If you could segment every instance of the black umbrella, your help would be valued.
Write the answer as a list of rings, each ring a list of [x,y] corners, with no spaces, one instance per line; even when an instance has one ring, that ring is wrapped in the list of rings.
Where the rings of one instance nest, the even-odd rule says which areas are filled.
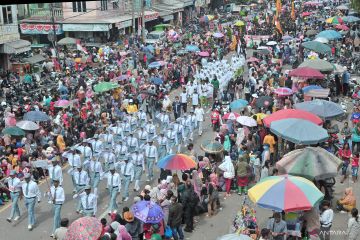
[[[256,101],[256,107],[261,108],[265,107],[269,107],[273,105],[273,98],[269,96],[263,96],[259,98]]]

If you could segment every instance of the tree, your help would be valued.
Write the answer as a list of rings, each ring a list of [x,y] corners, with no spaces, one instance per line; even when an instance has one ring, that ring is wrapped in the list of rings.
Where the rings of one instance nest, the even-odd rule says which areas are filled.
[[[360,0],[351,0],[351,6],[356,10],[354,11],[360,12]]]

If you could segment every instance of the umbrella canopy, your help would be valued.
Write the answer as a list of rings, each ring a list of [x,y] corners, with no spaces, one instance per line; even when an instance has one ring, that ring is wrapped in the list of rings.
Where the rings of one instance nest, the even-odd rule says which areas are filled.
[[[325,20],[327,21],[324,22],[328,23],[335,24],[341,24],[343,23],[343,19],[341,17],[335,16],[333,17],[331,17]]]
[[[248,105],[249,104],[247,100],[241,99],[237,99],[239,100],[236,100],[230,103],[230,109],[234,110],[237,109],[242,109]]]
[[[319,71],[313,68],[309,67],[300,67],[295,69],[291,71],[290,70],[289,76],[293,77],[297,77],[307,79],[323,79],[324,77],[324,75]]]
[[[195,45],[187,45],[185,48],[186,51],[192,52],[196,52],[200,51],[199,47]]]
[[[191,157],[184,154],[171,154],[161,159],[157,164],[158,167],[161,168],[171,170],[188,170],[192,168],[196,167],[197,164],[196,163]]]
[[[64,37],[66,38],[63,38],[57,42],[57,44],[62,45],[73,45],[77,44],[78,39],[73,38],[69,37]]]
[[[323,37],[330,40],[334,40],[342,38],[342,35],[338,32],[334,30],[325,30],[316,35],[316,37]]]
[[[360,18],[355,16],[345,16],[344,18],[343,16],[343,21],[346,22],[352,23],[355,22],[360,21]]]
[[[234,233],[232,234],[227,234],[217,238],[216,240],[252,240],[252,238],[248,236],[243,234],[238,234]]]
[[[271,46],[277,45],[277,42],[275,41],[270,41],[266,43],[266,45]]]
[[[255,105],[256,103],[256,107],[261,108],[265,107],[269,107],[273,105],[273,98],[269,96],[263,96],[257,99]]]
[[[305,60],[301,65],[300,63],[299,67],[304,67],[313,68],[320,71],[321,72],[329,72],[334,70],[334,68],[332,64],[327,61],[320,59],[315,59],[313,60]]]
[[[304,94],[308,93],[309,91],[313,90],[324,89],[320,86],[316,85],[309,85],[305,87],[304,87],[301,89]]]
[[[102,225],[100,221],[96,218],[92,217],[82,217],[72,222],[68,229],[66,233],[65,240],[95,240],[99,239],[102,231]]]
[[[179,49],[181,50],[177,50],[177,54],[179,55],[183,55],[188,53],[190,51],[183,49]]]
[[[148,68],[158,68],[162,66],[158,61],[157,61],[150,63],[148,66]]]
[[[32,131],[37,130],[39,129],[39,125],[34,122],[25,120],[23,120],[18,122],[17,121],[16,126],[24,130]]]
[[[204,141],[200,146],[200,148],[204,151],[208,153],[214,154],[215,153],[221,153],[224,149],[222,144],[217,141],[207,140],[208,141]]]
[[[71,105],[71,101],[63,99],[61,100],[59,100],[55,102],[54,106],[60,108],[65,108]]]
[[[249,198],[260,207],[273,210],[279,212],[283,211],[290,212],[310,210],[313,206],[323,199],[324,195],[317,188],[313,183],[305,178],[287,175],[282,175],[278,176],[274,176],[268,177],[262,180],[249,190],[248,193]]]
[[[323,119],[327,120],[330,119],[335,118],[344,114],[343,110],[341,106],[333,102],[319,99],[316,99],[312,101],[303,102],[295,104],[294,107],[295,109],[299,109],[307,111],[312,113],[318,116]]]
[[[198,52],[198,55],[202,57],[209,57],[209,52],[204,52],[206,51],[202,52]]]
[[[281,174],[287,174],[304,177],[310,180],[317,179],[315,180],[325,179],[337,176],[338,169],[342,162],[338,157],[324,149],[319,147],[305,147],[307,148],[298,149],[290,152],[284,155],[282,159],[275,164],[277,168]]]
[[[134,216],[140,220],[145,223],[151,223],[153,224],[158,223],[164,218],[164,214],[162,208],[157,204],[155,202],[142,200],[138,202],[131,207],[131,209],[134,214]]]
[[[235,112],[230,112],[226,114],[223,116],[224,121],[225,120],[229,120],[227,119],[232,120],[236,120],[238,116],[239,118],[240,114]]]
[[[168,27],[172,27],[172,25],[170,24],[159,24],[155,26],[154,25],[155,30],[162,30]]]
[[[149,79],[151,80],[150,81],[156,85],[160,85],[163,84],[163,80],[161,78],[157,77],[153,77]]]
[[[331,53],[331,48],[327,45],[323,43],[316,41],[310,41],[302,43],[302,46],[307,49],[314,51],[318,53],[325,54]]]
[[[41,111],[30,111],[26,113],[25,113],[23,117],[23,120],[26,120],[35,122],[40,121],[38,122],[44,121],[48,121],[50,120],[49,116],[45,113]]]
[[[335,68],[334,72],[337,73],[343,73],[345,70],[344,66],[338,65],[340,64],[333,64],[334,68]]]
[[[306,36],[313,36],[317,34],[317,30],[311,29],[309,31],[308,29],[305,33]]]
[[[217,38],[221,38],[224,37],[224,34],[220,32],[217,32],[213,34],[213,37]]]
[[[242,21],[238,21],[233,25],[235,26],[242,27],[240,26],[245,26],[245,23]]]
[[[257,126],[257,123],[255,119],[251,117],[245,116],[240,116],[235,120],[239,123],[244,126],[253,127]]]
[[[300,15],[302,15],[302,17],[306,17],[312,15],[312,12],[304,12]]]
[[[315,144],[326,141],[329,137],[327,131],[323,128],[309,121],[301,119],[293,118],[289,118],[271,122],[270,127],[270,131],[286,140],[296,144],[308,145]]]
[[[118,77],[117,76],[116,80],[122,81],[125,80],[126,80],[130,77],[127,75],[122,75]]]
[[[16,126],[12,126],[14,127],[8,127],[2,130],[2,133],[5,134],[13,136],[24,136],[25,134],[25,132],[20,128]]]
[[[344,5],[339,5],[341,6],[337,6],[336,9],[339,10],[348,10],[349,8],[348,7]]]
[[[274,93],[277,94],[279,96],[289,96],[293,94],[293,92],[290,88],[284,87],[280,87],[276,89],[275,88]]]
[[[294,38],[292,36],[286,35],[282,37],[282,40],[287,41],[291,40]]]
[[[326,38],[322,37],[319,37],[314,40],[314,41],[326,44],[327,43],[330,41]]]
[[[260,62],[260,59],[254,57],[250,57],[250,58],[245,61],[247,62]]]
[[[120,85],[116,83],[110,82],[103,82],[96,84],[94,87],[95,92],[99,93],[104,92],[115,89],[119,87],[120,87]]]
[[[268,116],[263,119],[263,120],[265,126],[270,127],[271,123],[275,121],[291,118],[301,119],[309,121],[317,125],[322,125],[323,121],[317,116],[316,115],[306,111],[297,109],[284,109],[275,112]]]
[[[335,28],[340,30],[347,31],[349,30],[349,27],[345,26],[347,25],[340,24],[338,25],[336,25]]]

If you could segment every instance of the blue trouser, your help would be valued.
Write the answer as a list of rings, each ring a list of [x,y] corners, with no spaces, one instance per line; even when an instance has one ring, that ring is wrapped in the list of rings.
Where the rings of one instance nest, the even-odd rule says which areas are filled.
[[[168,154],[172,154],[173,150],[173,148],[175,145],[175,140],[171,139],[169,139],[169,145]]]
[[[139,139],[139,146],[143,146],[141,145],[146,144],[146,139]]]
[[[167,150],[165,145],[160,145],[159,148],[159,158],[160,160],[166,156],[167,154]]]
[[[73,174],[72,173],[71,178],[74,189],[77,189],[77,185]]]
[[[130,146],[128,149],[130,153],[133,153],[135,151],[136,147],[134,146]]]
[[[94,189],[97,188],[98,188],[98,187],[100,180],[100,173],[92,173],[91,176],[91,184]]]
[[[117,206],[116,200],[118,193],[119,188],[117,187],[110,187],[109,190],[110,198],[109,207],[109,211],[111,212],[118,209],[118,204]]]
[[[31,226],[35,225],[35,214],[34,210],[36,201],[36,197],[32,198],[26,198],[25,201],[25,205],[27,209],[28,213],[28,225],[33,225]]]
[[[55,204],[53,205],[54,215],[53,229],[53,233],[54,233],[56,229],[60,227],[61,219],[61,211],[62,205],[60,204]]]
[[[18,192],[10,192],[10,193],[12,204],[10,216],[9,218],[12,219],[16,216],[20,216],[20,212],[18,204],[18,201],[20,193]]]
[[[94,210],[92,209],[84,209],[83,211],[83,215],[86,216],[90,217],[94,216]]]
[[[118,157],[120,161],[124,161],[122,160],[126,159],[126,154],[119,154],[119,157]]]
[[[142,165],[137,165],[139,166],[135,166],[134,171],[135,172],[134,175],[134,179],[137,180],[141,180],[141,176],[142,176],[143,169]]]
[[[129,187],[131,179],[131,176],[124,176],[123,182],[124,186],[124,189],[123,198],[129,197]]]
[[[79,197],[77,205],[77,211],[83,210],[81,199],[81,197]],[[82,190],[84,187],[85,189],[85,186],[81,186],[77,185],[76,187],[77,191],[78,192]]]
[[[148,157],[146,163],[147,171],[150,179],[154,178],[153,177],[153,165],[154,167],[155,158],[152,158]]]
[[[178,239],[182,240],[184,239],[184,235],[182,229],[182,227],[180,226],[171,228],[172,230],[174,240],[178,240]]]

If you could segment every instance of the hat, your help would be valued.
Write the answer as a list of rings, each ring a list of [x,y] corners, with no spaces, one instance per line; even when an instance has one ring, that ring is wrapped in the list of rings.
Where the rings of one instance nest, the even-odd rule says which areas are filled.
[[[10,175],[16,175],[16,170],[11,170],[10,173]]]
[[[25,179],[27,179],[31,177],[32,176],[28,173],[25,173],[24,176]]]
[[[99,136],[100,135],[96,134],[92,137],[94,138],[98,138]]]
[[[91,186],[90,185],[86,185],[88,186],[85,186],[84,190],[91,190]]]
[[[143,188],[146,190],[151,191],[151,189],[152,189],[150,185],[147,185]]]
[[[54,178],[53,181],[59,182],[60,181],[59,178]]]
[[[251,95],[253,96],[251,97],[258,98],[259,98],[257,94],[256,93]]]
[[[115,170],[115,166],[113,165],[111,166],[110,166],[109,170]]]
[[[134,216],[132,212],[128,211],[129,212],[125,212],[123,218],[124,216],[124,220],[128,222],[133,222],[134,220]]]
[[[77,167],[78,169],[83,167],[82,166],[80,163]]]

